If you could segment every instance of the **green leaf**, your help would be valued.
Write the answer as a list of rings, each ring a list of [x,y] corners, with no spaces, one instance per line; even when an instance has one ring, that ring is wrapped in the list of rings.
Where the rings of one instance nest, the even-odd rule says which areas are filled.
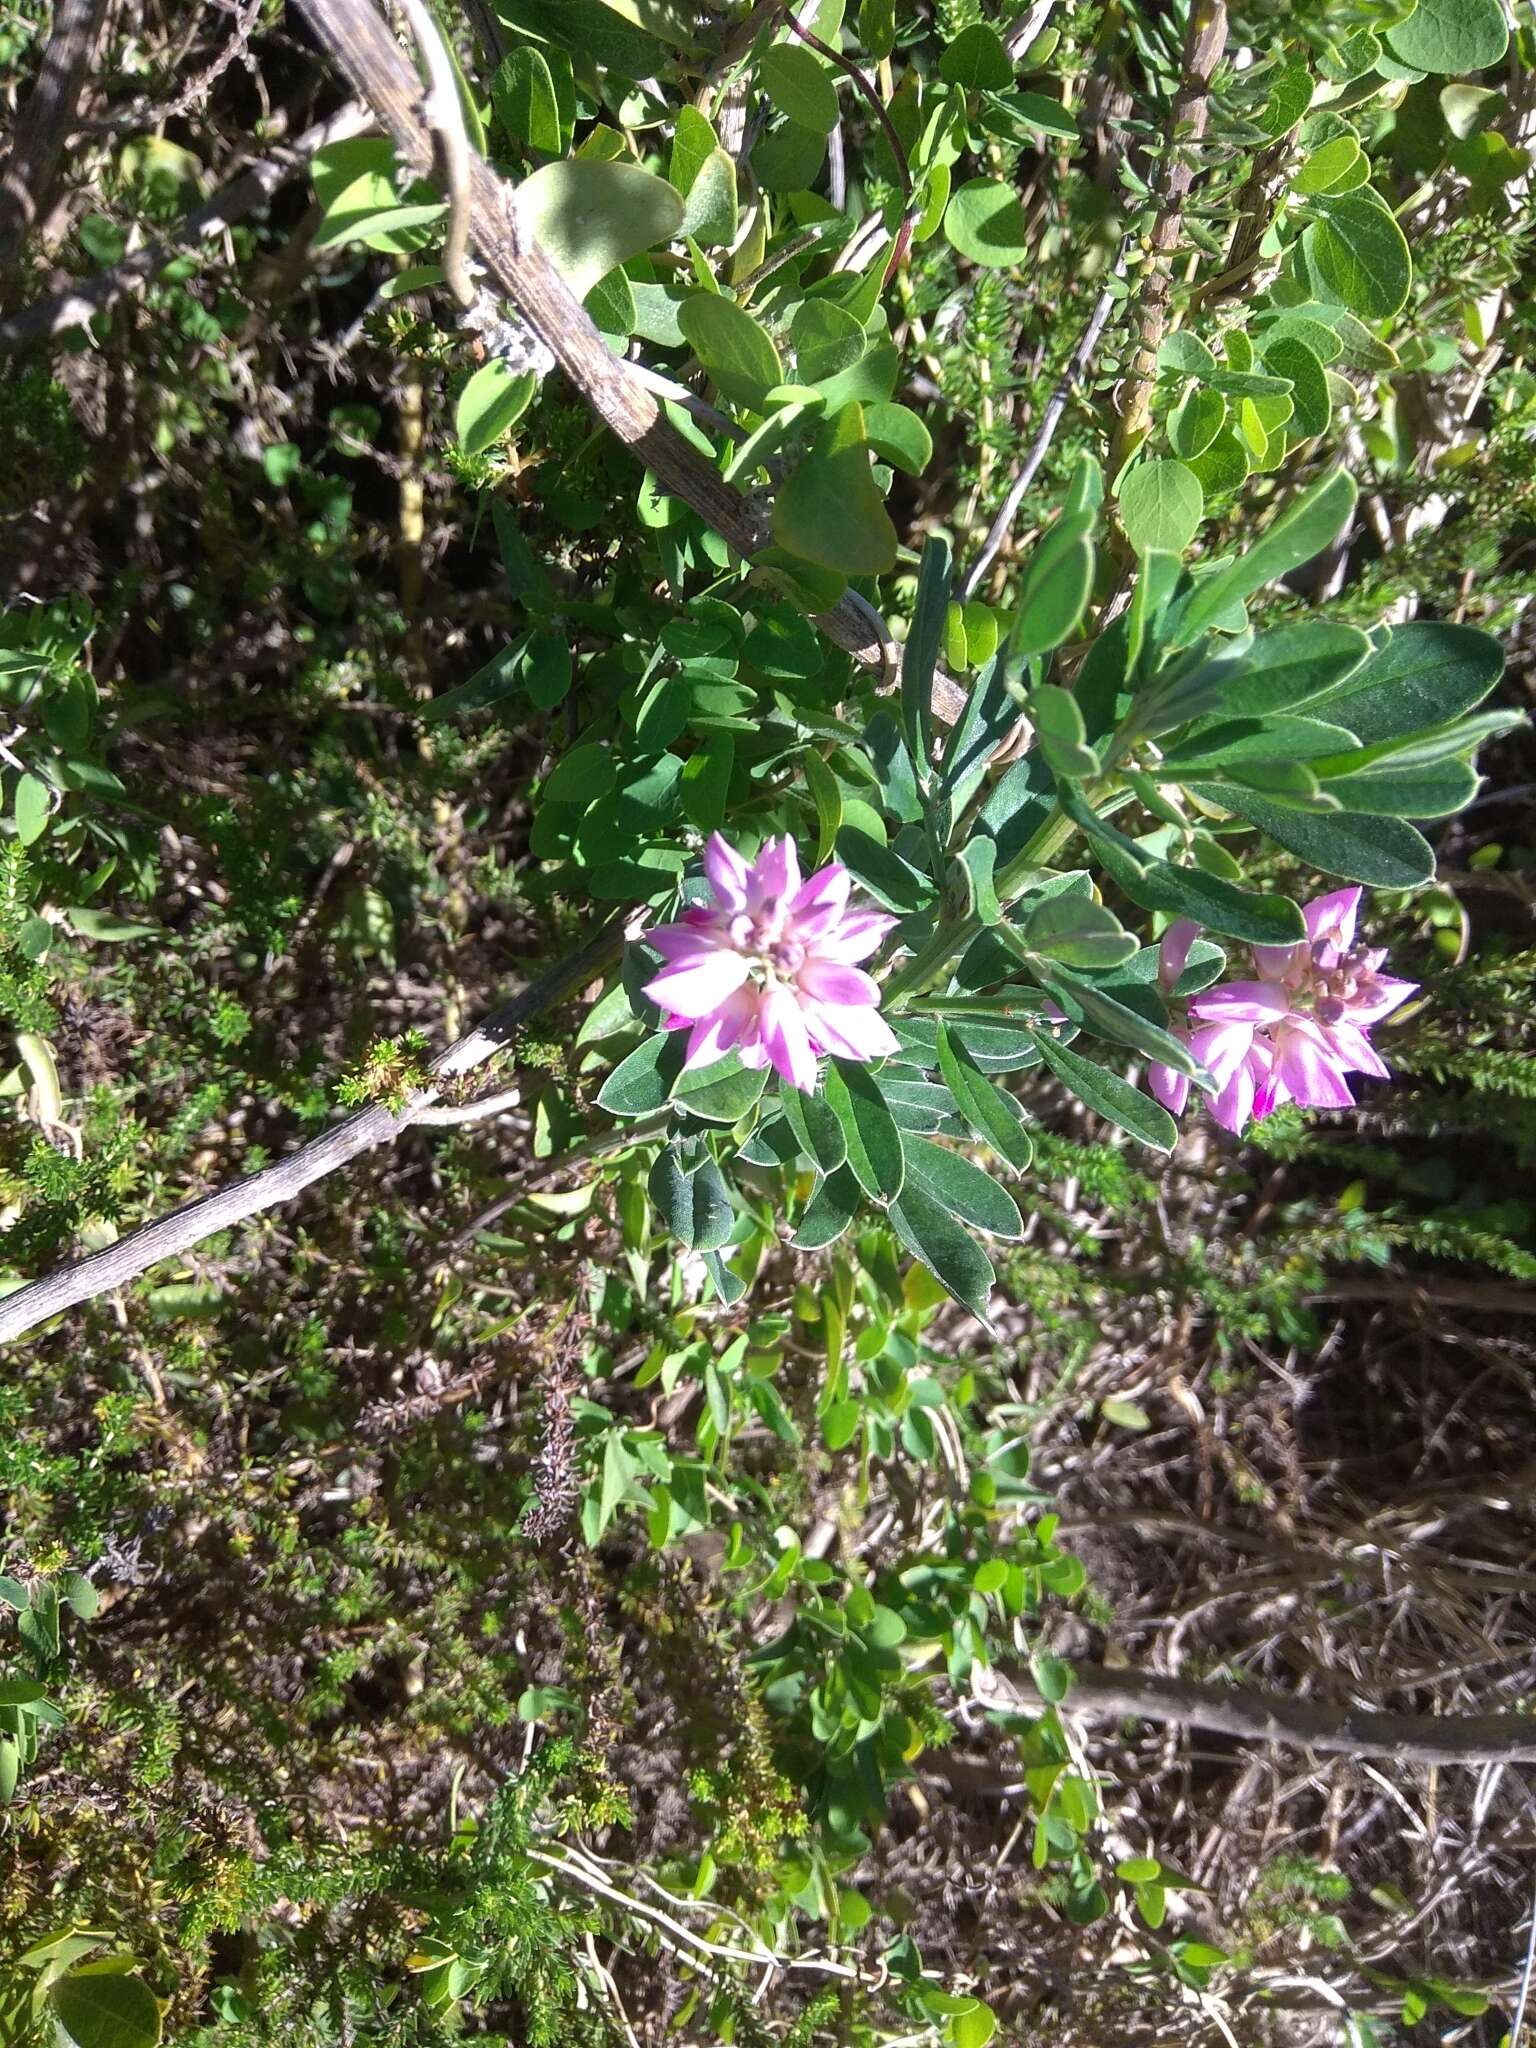
[[[528,408],[538,388],[538,378],[531,372],[513,373],[501,358],[493,358],[474,372],[460,393],[455,408],[455,430],[466,454],[479,454],[501,440]]]
[[[1320,195],[1334,189],[1362,163],[1364,154],[1356,135],[1352,131],[1335,135],[1307,154],[1292,180],[1292,190],[1301,197]]]
[[[1326,433],[1331,422],[1332,402],[1324,365],[1303,341],[1293,336],[1281,335],[1266,347],[1264,361],[1278,374],[1289,378],[1292,388],[1293,416],[1290,426],[1291,431],[1307,439]]]
[[[1346,728],[1309,717],[1281,716],[1268,719],[1225,719],[1203,723],[1178,744],[1167,748],[1154,772],[1158,780],[1186,781],[1210,778],[1211,774],[1240,763],[1287,761],[1313,763],[1348,750],[1349,736]],[[1345,744],[1341,748],[1339,734],[1346,733]]]
[[[926,785],[930,772],[932,684],[949,604],[951,561],[949,542],[940,535],[929,535],[924,543],[912,620],[902,658],[900,694],[903,734],[920,787]]]
[[[1023,1236],[1023,1223],[1014,1200],[998,1182],[962,1154],[935,1144],[921,1136],[905,1135],[903,1142],[909,1186],[914,1183],[958,1218],[989,1235],[1015,1241]]]
[[[1162,1024],[1152,1021],[1142,1010],[1123,1003],[1105,988],[1060,968],[1043,978],[1046,986],[1074,1022],[1079,1022],[1099,1037],[1143,1054],[1204,1085],[1210,1078],[1183,1040],[1176,1038]]]
[[[1033,1142],[996,1084],[988,1080],[942,1020],[938,1023],[937,1042],[939,1068],[957,1106],[974,1133],[1019,1173],[1026,1171],[1033,1160]]]
[[[793,121],[787,121],[760,139],[752,153],[751,164],[759,184],[771,193],[790,193],[808,190],[818,178],[827,153],[826,136],[824,132]]]
[[[155,937],[166,938],[166,933],[160,927],[127,919],[102,909],[79,905],[66,907],[65,916],[72,929],[82,937],[102,943],[123,943],[139,938]]]
[[[893,1202],[887,1214],[897,1237],[910,1253],[931,1271],[948,1292],[988,1327],[989,1296],[995,1279],[994,1269],[970,1230],[958,1222],[946,1207],[915,1184],[903,1190],[900,1200]]]
[[[1177,1140],[1177,1128],[1171,1116],[1130,1084],[1056,1041],[1045,1032],[1033,1034],[1045,1065],[1092,1109],[1130,1135],[1158,1151],[1171,1152]]]
[[[1259,588],[1311,560],[1333,541],[1352,515],[1358,492],[1351,476],[1338,469],[1305,490],[1245,554],[1223,566],[1197,586],[1170,645],[1184,647],[1239,606]]]
[[[1158,367],[1178,374],[1206,378],[1217,370],[1217,360],[1209,346],[1196,335],[1186,330],[1177,330],[1163,339],[1158,351]]]
[[[17,838],[22,847],[29,847],[39,839],[47,828],[51,810],[51,795],[47,784],[31,773],[23,773],[17,783],[13,800],[13,811]]]
[[[944,214],[944,232],[954,250],[982,268],[1005,268],[1023,261],[1030,248],[1023,209],[1012,186],[991,178],[976,178],[960,186],[953,194]]]
[[[799,1250],[818,1250],[835,1241],[845,1233],[863,1205],[863,1195],[857,1180],[846,1166],[820,1180],[815,1187],[791,1242]]]
[[[822,1097],[807,1095],[781,1079],[779,1094],[786,1118],[802,1151],[813,1160],[824,1175],[833,1175],[849,1156],[842,1122],[829,1103]]]
[[[672,1100],[691,1114],[707,1121],[734,1125],[750,1110],[762,1095],[766,1081],[766,1070],[744,1067],[736,1054],[732,1053],[709,1066],[682,1072],[672,1090]]]
[[[708,1158],[692,1170],[685,1168],[675,1146],[668,1146],[655,1158],[647,1178],[647,1188],[652,1201],[671,1232],[687,1250],[716,1250],[729,1241],[735,1220],[728,1189],[718,1166]]]
[[[81,1966],[60,1977],[50,1987],[48,1993],[55,2017],[76,2048],[155,2048],[161,2038],[161,2013],[154,1995],[139,1976],[122,1972],[111,1960]]]
[[[551,710],[564,701],[572,682],[573,666],[570,642],[566,633],[554,627],[545,627],[532,632],[526,645],[522,673],[523,686],[529,698],[540,709]]]
[[[865,890],[883,907],[903,915],[916,912],[931,904],[937,892],[932,881],[894,852],[855,827],[845,824],[837,835],[837,855]]]
[[[16,1742],[9,1735],[0,1735],[0,1807],[9,1804],[13,1798],[19,1781],[21,1764],[20,1751]]]
[[[59,1578],[59,1593],[80,1620],[90,1621],[100,1611],[101,1595],[97,1587],[81,1573],[69,1570]]]
[[[1096,518],[1092,507],[1076,513],[1064,513],[1033,550],[1023,582],[1016,617],[1013,646],[1016,657],[1049,652],[1069,639],[1080,621],[1092,589],[1095,556],[1091,537]]]
[[[1288,63],[1273,79],[1265,107],[1257,117],[1257,124],[1265,134],[1277,140],[1297,124],[1308,111],[1315,88],[1311,74],[1304,62],[1297,60]]]
[[[875,454],[912,476],[923,476],[932,458],[933,448],[932,436],[920,416],[901,403],[883,402],[864,406],[865,437]]]
[[[1245,818],[1317,872],[1383,889],[1411,889],[1432,878],[1435,868],[1434,853],[1422,836],[1402,820],[1335,813],[1309,813],[1284,806],[1252,792],[1227,785],[1197,787],[1196,794]]]
[[[1412,262],[1406,239],[1388,207],[1369,186],[1333,199],[1323,197],[1316,202],[1323,216],[1305,231],[1302,248],[1313,273],[1342,304],[1369,320],[1394,317],[1406,303],[1412,281]]]
[[[1454,758],[1396,768],[1389,760],[1363,772],[1323,777],[1323,791],[1336,799],[1346,813],[1393,818],[1436,819],[1457,813],[1466,807],[1477,793],[1481,778],[1467,762]]]
[[[1124,481],[1119,492],[1120,518],[1126,534],[1138,554],[1156,550],[1180,555],[1193,539],[1204,513],[1204,493],[1194,473],[1178,460],[1154,460],[1139,464]]]
[[[1439,74],[1462,74],[1485,69],[1503,61],[1508,45],[1508,28],[1501,0],[1421,0],[1407,20],[1384,32],[1387,47],[1400,62],[1421,71]]]
[[[1503,673],[1504,655],[1499,641],[1474,627],[1435,621],[1417,621],[1393,628],[1386,642],[1310,708],[1354,733],[1365,746],[1444,723],[1472,709],[1488,695]]]
[[[497,68],[490,85],[492,112],[509,137],[540,153],[554,157],[562,155],[565,141],[558,98],[549,64],[543,54],[531,45],[522,45],[512,50]]]
[[[987,2048],[997,2031],[998,2022],[991,2008],[979,1999],[968,1998],[965,2002],[967,2009],[952,2015],[947,2022],[945,2031],[952,2048]]]
[[[1031,914],[1024,929],[1028,947],[1070,967],[1092,970],[1113,968],[1132,957],[1140,949],[1135,938],[1125,931],[1111,911],[1091,898],[1072,892],[1042,899]]]
[[[520,228],[541,246],[579,299],[609,271],[657,244],[668,242],[681,230],[685,212],[684,201],[668,182],[632,164],[575,157],[542,167],[515,188],[510,200]]]
[[[828,443],[820,444],[798,464],[776,498],[773,510],[773,533],[780,546],[821,567],[849,575],[885,573],[896,565],[897,535],[871,471],[869,448],[862,438],[862,410],[856,403],[843,407]]]
[[[944,50],[939,63],[940,76],[949,83],[966,90],[1006,91],[1013,83],[1014,68],[1001,39],[988,23],[977,21],[963,28]]]
[[[798,125],[823,137],[838,123],[837,91],[830,73],[807,45],[786,42],[773,45],[764,53],[759,68],[760,83],[777,109]]]
[[[678,1075],[683,1055],[682,1033],[656,1033],[631,1052],[607,1079],[597,1097],[597,1105],[608,1114],[625,1118],[651,1115],[667,1106],[673,1081]]]
[[[884,1202],[893,1200],[902,1190],[905,1169],[900,1132],[867,1067],[854,1063],[834,1059],[828,1063],[824,1083],[825,1098],[842,1126],[847,1146],[848,1163],[858,1183],[871,1198]]]
[[[715,148],[699,168],[687,191],[682,234],[704,247],[728,247],[734,242],[738,229],[738,198],[735,160],[722,148]]]
[[[1032,692],[1028,701],[1029,714],[1035,724],[1040,748],[1057,779],[1084,779],[1096,774],[1099,766],[1098,757],[1086,744],[1086,730],[1080,709],[1072,693],[1052,684],[1042,684]]]
[[[678,311],[678,324],[697,357],[718,388],[731,402],[761,410],[767,391],[784,382],[783,366],[772,340],[758,322],[721,293],[700,293],[687,300]]]
[[[1201,455],[1210,447],[1226,420],[1226,402],[1220,393],[1204,385],[1193,384],[1168,418],[1169,439],[1176,455],[1187,459]]]
[[[1269,628],[1258,635],[1248,649],[1236,657],[1224,656],[1211,669],[1221,671],[1214,699],[1224,713],[1237,717],[1259,717],[1289,711],[1303,705],[1313,707],[1359,670],[1372,649],[1368,636],[1357,628],[1320,619]],[[1331,701],[1328,705],[1329,721],[1359,733],[1352,719],[1338,715]]]
[[[866,347],[864,330],[849,312],[825,299],[809,299],[802,302],[791,321],[790,334],[796,357],[797,374],[802,382],[811,386],[841,373],[860,360]]]

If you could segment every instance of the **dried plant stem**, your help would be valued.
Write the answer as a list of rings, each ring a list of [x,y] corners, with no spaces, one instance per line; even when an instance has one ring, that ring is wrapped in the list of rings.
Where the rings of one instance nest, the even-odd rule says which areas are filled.
[[[676,430],[630,364],[613,356],[590,317],[542,248],[528,235],[511,208],[509,188],[477,153],[470,151],[469,234],[493,286],[510,301],[553,355],[591,409],[655,475],[664,490],[684,501],[743,558],[749,559],[761,546],[759,523],[740,492]],[[320,41],[378,116],[406,165],[427,173],[433,162],[432,132],[423,117],[421,83],[371,0],[300,0],[300,7]],[[862,610],[846,597],[815,621],[827,637],[867,668],[883,669],[884,649]],[[934,714],[952,724],[964,710],[968,696],[952,679],[939,674],[933,684]]]
[[[371,114],[354,102],[250,167],[201,206],[188,213],[166,237],[147,244],[113,266],[0,322],[0,352],[47,340],[88,321],[133,288],[151,280],[182,253],[264,205],[285,184],[305,170],[314,155],[329,144],[364,133],[375,124]]]
[[[1361,1757],[1376,1757],[1426,1765],[1536,1762],[1536,1718],[1518,1715],[1426,1716],[1337,1707],[1244,1688],[1231,1688],[1159,1675],[1073,1663],[1074,1682],[1062,1705],[1064,1712],[1092,1719],[1139,1719],[1233,1735],[1251,1741]],[[990,1672],[981,1675],[983,1703],[1031,1710],[1036,1702],[1036,1689],[1025,1681]]]
[[[11,150],[0,174],[0,293],[20,255],[26,235],[44,213],[50,201],[89,66],[107,10],[107,0],[58,0],[37,80],[15,124]]]
[[[359,1111],[283,1161],[184,1206],[104,1250],[0,1298],[0,1341],[15,1338],[63,1310],[123,1285],[153,1265],[281,1204],[365,1153],[393,1143],[428,1111],[439,1090],[433,1084],[399,1111],[379,1103]],[[617,958],[622,944],[622,919],[614,918],[590,941],[506,1002],[434,1060],[428,1070],[434,1084],[471,1070],[502,1050],[526,1021],[605,972]],[[496,1114],[506,1104],[498,1094],[479,1108],[482,1115]]]
[[[1167,152],[1158,211],[1151,233],[1137,299],[1137,348],[1121,387],[1118,420],[1109,469],[1115,475],[1144,435],[1157,374],[1158,352],[1166,331],[1173,279],[1172,262],[1180,241],[1184,209],[1195,175],[1194,147],[1204,135],[1208,121],[1210,82],[1227,45],[1228,21],[1225,0],[1193,0],[1185,44],[1182,77],[1170,111],[1165,139]]]

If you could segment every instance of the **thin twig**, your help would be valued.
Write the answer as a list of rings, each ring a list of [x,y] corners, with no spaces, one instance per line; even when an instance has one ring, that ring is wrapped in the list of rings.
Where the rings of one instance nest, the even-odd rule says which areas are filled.
[[[614,357],[589,315],[513,210],[507,185],[476,152],[470,152],[470,236],[494,288],[513,302],[594,412],[655,475],[662,489],[684,501],[743,558],[750,560],[760,545],[760,522],[742,494],[676,430],[627,362]],[[432,140],[422,121],[420,83],[371,0],[299,0],[300,7],[324,46],[376,112],[406,165],[420,169],[432,162]],[[815,620],[824,634],[866,668],[884,668],[883,645],[858,607],[845,598]],[[948,724],[963,714],[969,695],[948,676],[938,674],[933,685],[934,714]]]
[[[373,115],[355,101],[255,164],[201,206],[188,213],[165,238],[149,243],[109,268],[0,322],[0,353],[49,339],[87,322],[133,288],[152,279],[179,255],[265,204],[285,184],[304,170],[317,151],[333,143],[365,132],[376,125]]]
[[[855,84],[879,121],[893,155],[902,186],[904,202],[910,202],[912,190],[910,171],[906,150],[877,89],[858,66],[800,23],[791,8],[785,23],[797,37],[831,62]]]
[[[1536,1967],[1536,1899],[1533,1899],[1526,1949],[1516,2006],[1508,2035],[1509,2048],[1521,2048],[1521,2040],[1533,1977]]]
[[[130,106],[93,119],[75,132],[108,133],[118,136],[160,125],[183,116],[201,104],[227,69],[245,49],[260,14],[264,0],[241,0],[230,39],[200,71],[196,71],[168,103],[158,103],[147,96]],[[180,52],[172,54],[171,65],[173,73],[177,62],[196,35],[196,26]]]
[[[427,67],[429,86],[421,110],[435,140],[450,208],[442,260],[445,279],[457,303],[466,309],[474,304],[477,295],[466,265],[470,241],[472,152],[455,68],[439,25],[424,0],[397,0]]]
[[[1173,282],[1172,263],[1182,230],[1184,209],[1196,172],[1195,147],[1204,135],[1209,115],[1209,87],[1227,44],[1228,20],[1225,0],[1193,0],[1185,42],[1182,75],[1167,121],[1159,209],[1148,242],[1148,259],[1141,276],[1137,309],[1138,347],[1122,384],[1117,428],[1109,467],[1116,474],[1143,437],[1158,372],[1158,352],[1166,330]]]
[[[1258,1742],[1424,1765],[1536,1762],[1536,1715],[1455,1716],[1412,1715],[1333,1706],[1240,1687],[1230,1688],[1151,1673],[1110,1669],[1073,1661],[1074,1680],[1061,1711],[1094,1719],[1143,1719],[1166,1725],[1198,1728]],[[1038,1694],[1028,1679],[989,1671],[977,1673],[977,1691],[984,1704],[1034,1712],[1038,1708]]]
[[[15,123],[11,151],[0,174],[0,291],[20,255],[26,235],[48,206],[107,8],[107,0],[58,0],[36,82]]]
[[[1125,253],[1123,249],[1112,274],[1112,280],[1101,292],[1083,332],[1045,408],[1035,438],[976,559],[963,581],[962,596],[972,598],[1005,542],[1022,500],[1047,454],[1074,389],[1082,377],[1099,344],[1117,296],[1114,286],[1124,275]]]
[[[125,1284],[152,1265],[285,1202],[363,1154],[396,1141],[437,1097],[436,1083],[468,1071],[503,1049],[526,1021],[608,970],[622,945],[622,917],[616,916],[580,949],[538,978],[438,1056],[427,1070],[433,1082],[399,1112],[379,1103],[357,1112],[285,1160],[186,1205],[102,1251],[0,1298],[0,1342],[20,1335],[67,1308]]]

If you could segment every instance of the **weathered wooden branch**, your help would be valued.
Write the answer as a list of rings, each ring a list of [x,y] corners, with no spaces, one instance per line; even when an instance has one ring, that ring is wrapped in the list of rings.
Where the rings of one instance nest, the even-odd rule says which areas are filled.
[[[741,556],[748,559],[763,546],[763,537],[744,497],[672,426],[652,391],[612,352],[558,270],[516,219],[506,184],[476,152],[470,178],[470,238],[490,278],[552,354],[591,409],[655,475],[665,491],[684,501]],[[431,131],[423,116],[424,87],[371,0],[298,0],[318,38],[390,135],[402,162],[420,175],[431,175],[434,156]],[[847,597],[815,621],[827,637],[865,667],[884,672],[886,654],[864,608]],[[952,724],[964,711],[968,693],[942,674],[934,679],[934,714]]]
[[[371,113],[355,102],[316,125],[254,164],[200,206],[189,212],[164,238],[146,244],[116,264],[0,321],[0,353],[50,339],[71,328],[83,325],[130,290],[151,280],[181,254],[264,205],[281,187],[303,171],[321,147],[365,132],[376,124]]]
[[[0,293],[21,252],[26,235],[43,214],[51,198],[69,134],[106,12],[107,0],[58,0],[38,77],[15,125],[11,151],[0,174]]]
[[[1259,1743],[1430,1765],[1536,1762],[1536,1715],[1424,1716],[1333,1706],[1240,1687],[1236,1688],[1073,1661],[1074,1681],[1060,1711],[1088,1720],[1138,1719],[1225,1734]],[[1037,1712],[1041,1698],[1026,1675],[988,1671],[977,1674],[977,1695],[987,1706]]]
[[[17,1337],[67,1308],[126,1284],[150,1267],[252,1217],[290,1201],[304,1189],[370,1151],[391,1144],[415,1124],[447,1121],[430,1108],[441,1092],[439,1084],[481,1065],[506,1046],[525,1022],[607,971],[622,946],[622,917],[614,917],[591,941],[493,1011],[484,1021],[434,1059],[427,1070],[432,1082],[398,1113],[382,1103],[358,1111],[286,1159],[186,1205],[102,1251],[0,1298],[0,1341]],[[467,1105],[454,1122],[497,1113],[507,1105],[504,1090],[480,1104]]]
[[[1144,433],[1158,370],[1158,352],[1166,331],[1173,282],[1172,260],[1180,239],[1184,209],[1196,172],[1195,147],[1207,131],[1210,83],[1226,47],[1228,28],[1226,0],[1195,0],[1190,12],[1181,80],[1169,114],[1160,198],[1137,295],[1137,347],[1121,386],[1118,424],[1109,472],[1117,473]]]

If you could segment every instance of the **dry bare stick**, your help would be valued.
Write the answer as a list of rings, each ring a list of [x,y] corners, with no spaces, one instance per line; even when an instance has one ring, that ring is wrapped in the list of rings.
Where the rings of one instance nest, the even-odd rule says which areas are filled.
[[[1226,1734],[1256,1742],[1428,1765],[1536,1762],[1536,1716],[1502,1715],[1438,1717],[1335,1707],[1245,1688],[1231,1688],[1148,1673],[1110,1669],[1073,1661],[1074,1682],[1061,1707],[1067,1713],[1098,1720],[1139,1719]],[[977,1673],[977,1696],[987,1705],[1026,1711],[1038,1710],[1039,1696],[1026,1678],[987,1671]]]
[[[303,170],[321,147],[363,133],[376,125],[371,112],[353,102],[338,113],[302,132],[296,139],[250,167],[201,206],[188,213],[165,238],[146,245],[120,262],[0,322],[0,353],[53,338],[68,329],[82,325],[137,285],[147,282],[190,247],[221,232],[223,228],[265,204],[277,190]]]
[[[515,218],[508,187],[477,153],[472,152],[470,168],[470,237],[490,278],[556,359],[590,408],[657,477],[664,491],[683,500],[743,558],[750,558],[764,542],[744,497],[671,425],[654,396],[624,361],[613,356],[589,316],[551,261]],[[422,84],[371,0],[298,0],[320,41],[378,116],[404,163],[419,174],[430,175],[433,161],[432,133],[422,115]],[[884,668],[883,645],[860,606],[847,597],[815,621],[828,638],[868,669]],[[942,674],[933,685],[933,711],[950,724],[966,709],[967,693]]]
[[[158,104],[147,96],[130,106],[96,118],[83,125],[86,133],[108,133],[118,136],[169,122],[200,106],[229,67],[245,51],[264,0],[239,0],[231,37],[201,71],[194,73],[169,102]],[[189,49],[197,34],[195,26],[180,52],[171,56],[172,71]]]
[[[392,1143],[416,1122],[447,1121],[430,1110],[442,1082],[473,1069],[504,1048],[526,1021],[603,973],[617,957],[622,943],[622,917],[614,917],[593,939],[503,1004],[429,1064],[434,1083],[398,1113],[381,1104],[358,1111],[285,1160],[186,1205],[103,1250],[0,1299],[0,1342],[20,1335],[63,1310],[125,1284],[152,1265],[285,1202],[363,1154]],[[506,1106],[504,1090],[469,1109],[489,1116]]]
[[[1004,33],[1004,43],[1008,56],[1016,62],[1023,56],[1042,33],[1056,4],[1056,0],[1033,0],[1033,4],[1025,8]]]
[[[1023,463],[963,583],[962,596],[972,598],[1006,540],[1022,500],[1051,445],[1073,391],[1097,349],[1117,297],[1112,284],[1107,284],[1095,305],[1085,329],[1044,410],[1038,430]],[[1112,275],[1116,282],[1123,276],[1126,256],[1123,250]]]
[[[1158,352],[1166,331],[1173,279],[1171,262],[1182,228],[1183,209],[1194,179],[1196,164],[1194,148],[1204,135],[1209,116],[1209,85],[1227,44],[1228,22],[1225,0],[1193,0],[1186,37],[1181,80],[1171,108],[1166,131],[1167,153],[1158,212],[1149,238],[1148,260],[1140,282],[1137,311],[1138,338],[1136,352],[1122,384],[1118,420],[1109,473],[1116,475],[1144,433],[1158,370]]]
[[[0,175],[0,289],[19,258],[25,237],[49,202],[106,11],[107,0],[58,0],[36,83],[15,124],[11,152]]]

